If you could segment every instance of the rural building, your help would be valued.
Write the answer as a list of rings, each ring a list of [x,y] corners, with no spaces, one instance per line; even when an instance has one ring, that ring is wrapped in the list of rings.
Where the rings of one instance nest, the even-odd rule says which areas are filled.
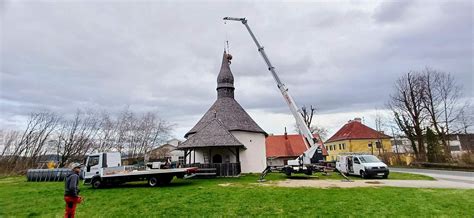
[[[377,131],[363,124],[362,123],[360,118],[356,118],[349,121],[331,137],[325,142],[325,146],[329,154],[327,160],[336,160],[336,156],[340,153],[351,152],[360,152],[373,154],[379,156],[386,152],[391,152],[391,144],[390,137],[382,132]]]
[[[284,135],[269,135],[266,139],[265,143],[266,147],[267,166],[281,166],[286,165],[288,160],[293,160],[305,152],[307,149],[302,135],[296,134],[287,134],[286,131]],[[318,141],[317,143],[320,147],[322,144],[323,155],[327,156],[328,154],[318,134],[312,134]]]
[[[263,171],[266,167],[265,144],[265,138],[267,134],[246,112],[234,98],[234,78],[230,69],[230,65],[231,55],[224,53],[221,68],[217,78],[217,99],[211,107],[191,130],[185,134],[186,140],[178,146],[179,149],[184,150],[186,163],[192,165],[204,168],[216,168],[219,176],[228,176],[237,175],[241,172],[246,173]]]
[[[449,134],[447,138],[449,144],[452,157],[457,158],[466,153],[470,153],[470,152],[474,151],[474,134]],[[397,137],[391,140],[392,146],[392,152],[395,154],[394,158],[398,158],[404,163],[408,165],[412,162],[415,161],[415,157],[413,153],[413,149],[410,141],[407,137],[403,136],[401,137]],[[425,142],[425,147],[427,146]],[[441,140],[439,143],[441,144]]]
[[[170,140],[169,140],[164,144],[156,148],[151,150],[148,154],[149,160],[152,161],[169,161],[174,165],[178,166],[184,164],[184,152],[181,150],[177,150],[177,146],[182,142],[176,139],[172,139]]]

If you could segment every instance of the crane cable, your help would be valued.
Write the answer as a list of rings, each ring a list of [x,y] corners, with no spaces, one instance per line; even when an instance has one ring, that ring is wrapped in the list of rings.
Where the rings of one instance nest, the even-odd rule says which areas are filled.
[[[229,42],[228,37],[229,39],[228,34],[228,29],[226,23],[227,25],[227,21],[224,20],[224,22],[225,28],[224,26],[225,31],[225,35],[224,50],[227,51],[225,52],[229,54],[230,52]]]

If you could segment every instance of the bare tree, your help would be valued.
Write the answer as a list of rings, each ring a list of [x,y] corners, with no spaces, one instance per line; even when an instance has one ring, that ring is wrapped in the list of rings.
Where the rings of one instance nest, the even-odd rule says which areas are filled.
[[[301,114],[303,118],[305,123],[310,130],[313,134],[315,133],[319,135],[322,140],[325,139],[328,135],[328,130],[325,128],[312,123],[313,121],[313,117],[315,114],[317,110],[316,108],[311,105],[309,109],[305,106],[302,107],[300,111],[300,115]],[[295,129],[299,132],[299,130],[295,125]]]
[[[99,129],[95,142],[93,146],[92,150],[96,152],[105,152],[113,150],[115,146],[115,141],[117,133],[117,122],[111,117],[109,113],[105,111],[101,113]]]
[[[440,72],[426,68],[423,73],[423,78],[425,89],[423,101],[425,109],[430,119],[430,124],[435,131],[442,144],[445,158],[451,159],[451,154],[448,136],[450,133],[450,128],[453,123],[459,119],[462,109],[460,106],[459,98],[461,93],[461,87],[455,82],[454,78],[451,74]]]
[[[140,114],[134,113],[127,108],[124,110],[115,118],[106,113],[102,113],[99,131],[95,141],[93,150],[100,152],[108,150],[115,150],[127,154],[129,158],[136,158],[141,156],[149,151],[153,148],[158,146],[168,138],[172,129],[172,125],[161,119],[155,113],[151,112]]]
[[[6,131],[2,130],[2,133],[4,138],[4,142],[3,147],[1,152],[0,157],[1,158],[5,157],[6,155],[10,155],[10,150],[14,148],[14,147],[18,142],[20,132],[12,130],[13,131]]]
[[[136,158],[144,154],[150,150],[164,141],[169,135],[169,131],[171,130],[171,126],[164,121],[158,118],[156,114],[150,112],[143,114],[139,117],[135,115],[130,116],[129,123],[130,128],[129,130],[127,144],[128,145],[127,150],[130,158]]]
[[[474,109],[470,106],[469,102],[465,102],[467,103],[461,108],[459,115],[459,118],[457,124],[457,130],[455,130],[455,132],[467,134],[469,133],[469,129],[474,126]]]
[[[9,147],[10,151],[10,155],[7,162],[10,169],[15,169],[19,170],[28,167],[32,166],[38,162],[39,157],[45,153],[45,145],[48,139],[50,139],[52,132],[56,129],[59,119],[59,118],[56,114],[48,112],[40,112],[36,113],[33,113],[29,116],[25,130],[20,135],[14,146],[10,145]]]
[[[395,121],[402,132],[403,131],[410,141],[417,160],[426,161],[426,151],[424,143],[423,128],[423,124],[427,118],[423,112],[423,103],[424,85],[422,76],[418,73],[411,72],[397,80],[395,85],[396,91],[391,97],[389,104],[389,108],[394,112]]]
[[[61,118],[54,113],[44,112],[32,113],[28,119],[24,131],[20,132],[14,131],[8,132],[4,134],[4,143],[0,150],[0,159],[2,166],[1,172],[6,172],[22,170],[28,167],[32,167],[39,162],[40,158],[49,151],[54,152],[59,156],[59,166],[62,167],[72,161],[79,161],[90,151],[100,152],[114,150],[129,154],[131,158],[136,158],[145,154],[165,141],[169,137],[173,126],[161,119],[154,113],[150,112],[141,114],[136,114],[126,109],[118,116],[111,116],[106,112],[99,114],[90,110],[88,111],[77,110],[76,114],[70,118]]]
[[[61,127],[58,133],[57,144],[57,153],[60,158],[59,166],[62,167],[66,165],[71,158],[80,158],[84,156],[91,148],[93,143],[94,138],[98,131],[99,124],[99,120],[94,112],[89,112],[85,113],[80,110],[78,110],[75,115],[71,120],[62,120]]]

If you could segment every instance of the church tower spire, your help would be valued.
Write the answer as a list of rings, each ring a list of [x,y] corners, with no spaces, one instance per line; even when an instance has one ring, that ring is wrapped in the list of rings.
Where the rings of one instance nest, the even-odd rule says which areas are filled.
[[[234,78],[230,69],[230,64],[232,57],[230,54],[228,54],[224,51],[221,68],[219,74],[217,78],[217,88],[218,98],[223,98],[225,97],[234,98]]]

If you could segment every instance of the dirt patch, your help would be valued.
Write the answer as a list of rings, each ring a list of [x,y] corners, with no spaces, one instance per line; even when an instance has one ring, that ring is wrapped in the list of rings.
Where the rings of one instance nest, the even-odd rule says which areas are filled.
[[[328,188],[342,188],[363,187],[374,187],[381,186],[381,184],[379,183],[367,183],[364,181],[360,180],[350,182],[338,180],[292,180],[288,179],[286,180],[277,182],[275,185],[281,187],[307,187]]]
[[[378,181],[367,181],[364,183],[373,184],[384,184],[382,182]]]
[[[357,180],[350,182],[338,180],[296,180],[288,179],[283,181],[279,181],[271,184],[280,187],[302,187],[325,188],[342,188],[365,187],[385,187],[389,186],[394,187],[400,187],[423,188],[443,188],[466,189],[474,189],[474,185],[462,186],[455,182],[449,181],[439,181],[417,180],[374,180],[370,181],[364,180]]]
[[[227,187],[233,185],[232,183],[222,183],[217,185],[220,185],[218,186]]]

